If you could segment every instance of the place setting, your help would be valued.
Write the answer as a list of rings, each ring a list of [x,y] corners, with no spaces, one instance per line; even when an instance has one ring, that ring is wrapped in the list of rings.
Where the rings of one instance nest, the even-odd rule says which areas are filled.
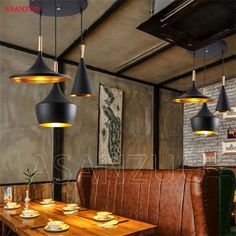
[[[29,219],[38,217],[40,215],[38,211],[29,209],[24,209],[20,215],[18,215],[22,218]]]
[[[74,203],[69,203],[71,204],[67,204],[64,208],[63,206],[62,211],[65,215],[68,215],[76,213],[80,210],[80,206],[79,208],[78,204]]]
[[[48,206],[55,204],[55,202],[52,198],[49,198],[45,199],[41,199],[43,200],[38,202],[43,205]]]
[[[69,225],[65,223],[62,221],[55,220],[49,219],[48,223],[47,223],[45,227],[44,225],[44,230],[51,232],[60,232],[65,231],[69,229]]]
[[[13,210],[18,209],[22,206],[16,202],[8,202],[2,207],[6,210]]]
[[[97,212],[93,217],[92,216],[93,220],[100,222],[104,222],[101,224],[97,224],[100,226],[104,228],[111,228],[115,226],[120,223],[128,222],[128,219],[123,219],[119,220],[118,218],[120,217],[115,218],[115,216],[113,216],[111,212],[101,211],[103,212]]]

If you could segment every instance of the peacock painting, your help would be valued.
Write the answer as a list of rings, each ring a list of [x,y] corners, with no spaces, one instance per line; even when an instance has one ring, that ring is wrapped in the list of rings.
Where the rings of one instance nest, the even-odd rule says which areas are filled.
[[[100,93],[99,100],[99,134],[98,157],[98,165],[122,165],[122,156],[121,152],[122,146],[122,119],[123,91],[115,88],[111,88],[100,84],[100,88],[99,89]]]

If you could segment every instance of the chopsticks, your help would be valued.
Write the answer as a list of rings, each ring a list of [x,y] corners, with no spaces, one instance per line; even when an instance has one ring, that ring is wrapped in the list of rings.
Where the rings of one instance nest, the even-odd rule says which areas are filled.
[[[20,213],[16,213],[14,214],[10,214],[10,216],[17,216],[22,214]]]
[[[127,219],[125,220],[123,220],[119,221],[119,219],[117,224],[124,223],[130,221]]]
[[[47,225],[46,224],[42,225],[29,228],[31,229],[31,230],[45,227]]]

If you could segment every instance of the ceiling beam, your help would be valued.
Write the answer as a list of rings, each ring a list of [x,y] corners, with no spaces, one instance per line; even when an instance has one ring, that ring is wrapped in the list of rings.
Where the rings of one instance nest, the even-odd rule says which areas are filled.
[[[116,0],[112,5],[112,6],[105,11],[103,15],[99,18],[91,25],[90,25],[88,29],[86,29],[82,32],[83,38],[87,37],[90,34],[96,30],[103,22],[119,8],[126,0]],[[76,40],[61,53],[61,54],[57,57],[61,59],[66,57],[69,53],[81,43],[81,34]]]
[[[100,68],[89,65],[86,65],[88,69],[94,71],[110,75],[114,77],[116,77],[130,81],[146,85],[151,86],[158,86],[159,88],[175,92],[180,93],[184,92],[176,89],[171,88],[161,85],[160,86],[150,82],[141,80],[128,76],[116,73],[117,72],[113,72]],[[66,59],[64,59],[63,62],[70,65],[76,66],[80,63]]]
[[[38,53],[38,51],[30,49],[16,45],[3,41],[0,41],[0,46],[2,46],[13,49],[23,52],[28,53],[33,55],[37,55]],[[56,57],[48,54],[43,53],[43,56],[47,58],[53,59],[54,60],[55,58]]]
[[[110,75],[116,77],[128,80],[134,82],[151,86],[156,86],[156,84],[149,82],[141,80],[131,77],[123,75],[118,74],[107,70],[89,65],[87,65],[87,68],[91,70],[99,72]],[[26,48],[16,45],[7,42],[1,41],[0,42],[0,46],[2,46],[13,49],[19,51],[27,53],[33,55],[37,55],[38,53],[38,51]],[[59,59],[64,63],[76,66],[78,66],[78,62],[73,61],[65,59]],[[180,93],[181,91],[161,85],[161,86],[158,87],[164,89],[171,91]],[[44,57],[54,60],[55,58],[54,56],[47,54],[43,54]]]
[[[143,63],[153,57],[158,55],[159,54],[172,47],[173,45],[169,43],[165,43],[167,42],[163,43],[163,46],[157,48],[159,49],[155,50],[149,54],[142,57],[141,57],[135,61],[125,66],[116,72],[119,74],[121,74],[130,69],[138,65]]]
[[[187,72],[186,72],[182,74],[171,78],[158,84],[159,85],[168,85],[166,84],[171,83],[187,77],[192,75],[192,70]],[[222,59],[218,60],[210,64],[206,65],[206,69],[209,69],[217,66],[221,64],[222,63]],[[224,59],[225,63],[235,60],[236,60],[236,55],[232,55],[228,57],[227,57]],[[197,73],[204,71],[204,66],[203,66],[201,67],[200,67],[196,69],[195,69]]]

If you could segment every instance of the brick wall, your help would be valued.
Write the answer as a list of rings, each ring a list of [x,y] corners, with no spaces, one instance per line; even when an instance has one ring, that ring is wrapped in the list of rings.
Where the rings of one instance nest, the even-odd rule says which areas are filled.
[[[199,166],[203,164],[202,153],[206,151],[217,151],[217,166],[226,166],[230,165],[232,166],[236,166],[236,155],[222,155],[222,141],[227,139],[227,130],[230,128],[236,128],[236,120],[224,120],[222,115],[216,115],[220,120],[219,134],[216,136],[211,136],[207,137],[199,136],[194,135],[191,128],[190,119],[197,114],[201,107],[201,105],[188,104],[184,106],[184,165]],[[236,78],[226,81],[226,88],[228,96],[231,106],[236,106]],[[218,98],[221,86],[221,83],[218,83],[207,87],[207,95],[217,100]],[[207,105],[211,111],[211,112],[215,112],[216,102]]]

